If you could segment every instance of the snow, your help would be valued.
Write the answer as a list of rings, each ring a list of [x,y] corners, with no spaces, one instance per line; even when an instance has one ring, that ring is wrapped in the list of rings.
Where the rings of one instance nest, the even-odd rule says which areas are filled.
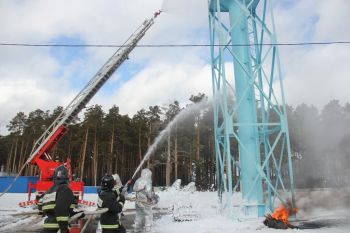
[[[216,192],[192,192],[181,191],[175,188],[171,188],[166,191],[156,191],[160,198],[160,200],[156,207],[156,211],[162,210],[166,213],[159,218],[155,219],[154,228],[157,233],[206,233],[237,232],[244,233],[259,232],[266,233],[287,232],[314,233],[318,232],[325,233],[346,233],[350,232],[350,223],[346,220],[349,215],[349,209],[344,206],[331,205],[335,208],[322,208],[301,209],[298,218],[300,219],[328,221],[344,218],[343,223],[317,229],[310,229],[300,230],[294,229],[282,230],[270,229],[263,225],[263,218],[246,219],[242,218],[234,218],[223,215],[218,211],[219,204]],[[34,211],[30,208],[22,208],[18,206],[18,203],[27,199],[27,194],[5,194],[0,200],[0,232],[12,232],[12,228],[17,230],[26,225],[34,229],[40,227],[42,223],[41,217],[34,215],[27,216],[21,215],[17,216],[13,215],[24,211]],[[311,195],[312,200],[308,200],[305,195],[301,197],[299,202],[305,205],[308,202],[313,203],[317,197],[329,194],[330,190],[324,191],[318,190],[316,195]],[[174,221],[174,216],[184,214],[192,215],[194,221],[181,221],[183,222]],[[97,194],[86,194],[83,199],[95,202],[97,198]],[[127,201],[125,205],[125,211],[134,209],[134,203]],[[89,208],[94,210],[94,207]]]

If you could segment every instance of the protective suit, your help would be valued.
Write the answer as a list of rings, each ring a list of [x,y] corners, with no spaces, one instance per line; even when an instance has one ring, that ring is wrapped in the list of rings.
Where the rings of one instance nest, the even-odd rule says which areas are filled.
[[[123,185],[120,178],[118,174],[114,174],[112,175],[115,181],[114,191],[115,190],[120,190],[123,186]]]
[[[45,233],[56,232],[69,233],[69,227],[68,223],[69,217],[77,213],[73,211],[77,202],[77,200],[74,195],[69,185],[69,172],[67,168],[63,164],[55,169],[54,175],[53,177],[54,185],[48,190],[40,197],[39,202],[38,208],[41,208],[44,216],[47,216],[44,222],[43,231],[41,231]]]
[[[115,233],[127,233],[120,221],[119,214],[122,210],[125,202],[125,197],[121,194],[117,194],[114,189],[115,181],[112,175],[106,175],[102,178],[101,185],[101,190],[98,194],[98,200],[97,204],[98,208],[108,208],[108,212],[101,214],[100,219],[100,224],[102,229],[102,233],[108,233],[106,232]]]
[[[134,185],[134,190],[136,194],[135,204],[136,214],[134,226],[134,232],[139,233],[144,232],[149,233],[153,232],[152,225],[153,227],[153,217],[152,206],[158,202],[158,196],[153,192],[152,187],[152,172],[148,169],[143,169],[141,173],[141,178],[137,179]]]

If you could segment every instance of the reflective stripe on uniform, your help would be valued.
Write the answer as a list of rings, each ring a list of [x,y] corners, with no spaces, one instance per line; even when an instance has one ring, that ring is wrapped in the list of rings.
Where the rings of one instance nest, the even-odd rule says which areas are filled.
[[[76,206],[76,204],[72,204],[71,203],[70,208],[75,208]]]
[[[122,202],[118,202],[123,208],[124,204],[123,202]]]
[[[110,224],[106,225],[108,224],[104,225],[101,224],[102,229],[114,229],[119,228],[119,224],[109,225]]]
[[[56,217],[56,220],[59,221],[68,221],[69,219],[69,217],[67,216],[60,216]]]
[[[58,223],[44,223],[44,228],[52,228],[50,229],[55,228],[59,228],[59,227]]]
[[[46,210],[53,209],[55,208],[56,204],[51,204],[47,205],[44,205],[42,208],[42,210]]]

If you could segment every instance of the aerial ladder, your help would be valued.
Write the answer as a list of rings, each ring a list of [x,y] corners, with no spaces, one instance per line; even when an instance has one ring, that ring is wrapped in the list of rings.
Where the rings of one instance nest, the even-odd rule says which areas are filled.
[[[125,61],[141,39],[143,38],[145,34],[154,23],[155,18],[162,12],[159,10],[150,18],[144,21],[143,23],[127,40],[108,60],[63,111],[59,115],[51,125],[44,132],[34,145],[29,157],[21,169],[18,175],[13,182],[0,196],[1,196],[9,190],[22,172],[27,164],[37,165],[40,171],[39,181],[34,184],[29,184],[28,193],[28,202],[22,206],[35,204],[35,201],[30,201],[31,189],[36,188],[36,196],[40,195],[49,189],[53,184],[52,178],[54,173],[55,168],[63,164],[66,165],[70,173],[70,184],[74,195],[78,197],[80,201],[83,199],[84,189],[84,185],[83,181],[72,181],[72,171],[69,158],[64,162],[54,161],[50,155],[50,152],[68,131],[68,126],[75,120],[77,116],[86,105],[112,75],[121,65]]]

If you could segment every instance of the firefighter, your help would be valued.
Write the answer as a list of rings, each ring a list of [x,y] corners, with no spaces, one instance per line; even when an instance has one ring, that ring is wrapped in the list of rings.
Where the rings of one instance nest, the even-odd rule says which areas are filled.
[[[61,233],[69,233],[69,229],[68,222],[70,216],[74,214],[73,209],[77,203],[76,199],[69,185],[69,173],[67,168],[63,164],[55,169],[53,178],[54,184],[49,190],[45,192],[40,201],[42,204],[42,209],[43,215],[48,217],[44,221],[44,228],[43,233],[57,232],[59,229]]]
[[[122,210],[125,202],[125,198],[124,195],[114,190],[115,181],[112,175],[105,175],[101,181],[101,190],[98,195],[98,208],[108,208],[108,212],[101,214],[100,221],[101,226],[102,230],[102,233],[127,233],[120,221],[119,214]]]
[[[134,185],[133,189],[136,193],[136,198],[135,205],[136,213],[134,225],[134,232],[137,233],[141,232],[144,233],[153,233],[152,225],[153,227],[153,214],[152,207],[159,202],[159,196],[154,193],[152,185],[152,173],[148,168],[141,170],[141,177],[137,179]]]

